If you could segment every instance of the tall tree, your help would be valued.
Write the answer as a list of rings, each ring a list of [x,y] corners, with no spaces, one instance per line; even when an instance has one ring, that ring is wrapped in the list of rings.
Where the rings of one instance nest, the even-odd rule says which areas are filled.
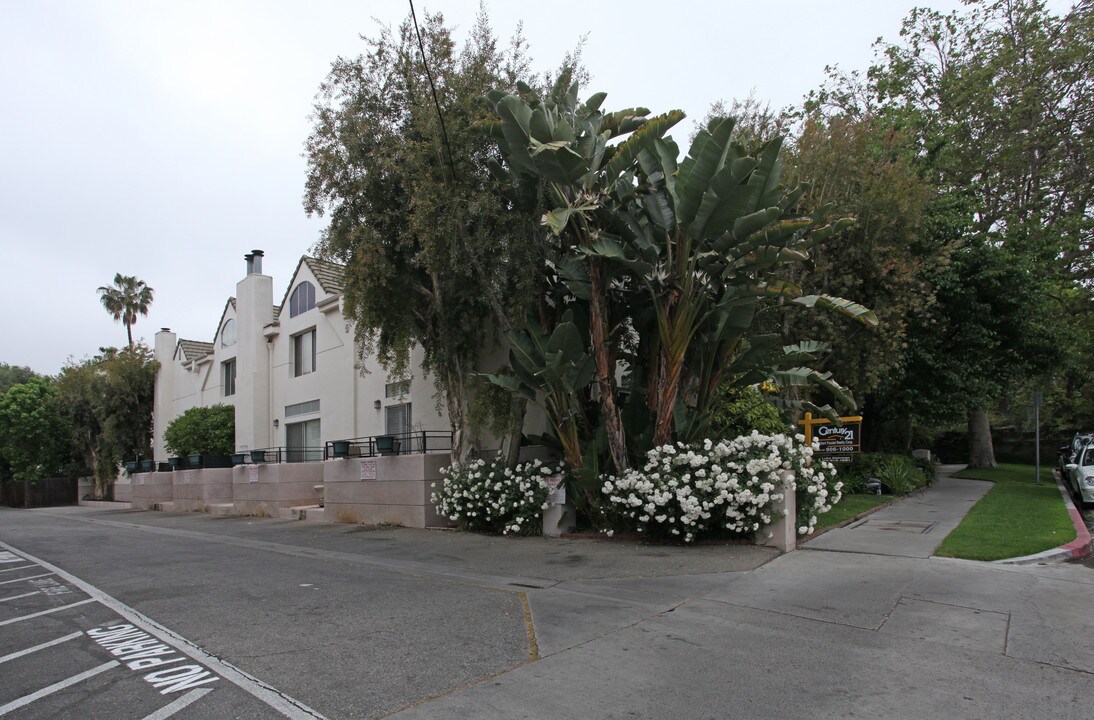
[[[497,151],[473,126],[491,112],[481,99],[491,87],[515,88],[518,80],[531,81],[519,33],[507,51],[500,48],[482,12],[461,50],[441,15],[426,15],[419,34],[411,16],[395,32],[383,28],[376,38],[365,39],[366,52],[354,58],[337,58],[320,90],[306,151],[308,173],[304,205],[308,213],[330,217],[317,248],[320,254],[346,264],[345,304],[354,325],[360,359],[375,351],[390,371],[405,372],[412,347],[422,347],[426,368],[438,382],[452,424],[454,460],[463,460],[474,442],[467,427],[470,387],[492,328],[506,330],[523,325],[525,315],[537,305],[542,230],[523,215],[510,212],[511,199],[496,191],[487,165]],[[514,453],[520,441],[509,443]]]
[[[991,248],[1006,250],[998,257],[1025,272],[1021,280],[1044,289],[1043,278],[1056,282],[1041,298],[1063,297],[1078,281],[1089,280],[1094,221],[1094,184],[1091,172],[1094,143],[1094,6],[1082,1],[1061,17],[1049,13],[1041,0],[969,0],[966,11],[947,15],[916,8],[904,22],[900,42],[883,46],[883,60],[869,71],[870,85],[885,110],[898,118],[915,138],[923,172],[944,198],[960,197],[967,208],[966,235],[958,242],[975,258],[990,257]],[[967,404],[972,465],[994,465],[987,412],[994,403],[980,391],[953,399]],[[1049,321],[1027,326],[1031,332],[1042,332],[1040,344],[1060,332],[1049,325],[1068,321],[1062,312],[1053,312],[1043,304],[1025,311]],[[965,279],[990,289],[995,261],[965,265],[986,274]],[[979,329],[991,333],[990,321]]]
[[[19,366],[6,363],[0,363],[0,394],[4,393],[10,388],[15,385],[27,382],[38,375],[32,369],[26,366]]]
[[[154,290],[134,276],[124,276],[117,272],[112,286],[100,286],[97,291],[103,306],[114,319],[124,324],[127,332],[128,346],[132,348],[134,344],[132,328],[139,316],[147,316],[153,299]]]
[[[65,424],[59,416],[55,399],[57,391],[50,378],[34,377],[25,383],[12,386],[0,398],[0,454],[15,481],[31,481],[56,475],[64,465],[66,448],[65,439]]]
[[[66,440],[71,450],[94,475],[97,493],[101,497],[107,497],[120,462],[139,456],[147,458],[151,453],[152,415],[156,364],[152,351],[141,343],[123,349],[103,348],[99,355],[79,363],[71,363],[64,368],[54,383],[59,414],[64,420],[68,433]]]
[[[781,273],[808,258],[808,250],[846,226],[845,221],[825,225],[795,212],[803,190],[789,191],[781,185],[781,140],[776,139],[750,151],[733,139],[735,123],[731,118],[716,118],[697,134],[684,160],[666,131],[684,117],[678,110],[651,118],[645,108],[603,111],[603,92],[579,102],[577,83],[557,86],[546,98],[524,87],[519,96],[496,91],[488,95],[499,120],[491,126],[506,163],[496,171],[518,187],[531,177],[546,187],[544,223],[557,239],[561,258],[549,271],[567,291],[558,299],[570,309],[558,325],[509,334],[513,377],[493,376],[491,380],[531,398],[543,392],[551,420],[562,439],[568,464],[582,475],[583,492],[595,478],[600,446],[615,473],[622,473],[651,446],[702,439],[710,419],[710,403],[723,376],[747,383],[767,379],[798,386],[816,382],[845,402],[850,400],[829,375],[800,366],[780,372],[779,361],[800,364],[823,346],[805,343],[783,348],[778,337],[754,332],[753,321],[768,300],[779,297],[794,305],[832,309],[867,323],[877,323],[872,313],[855,303],[824,295],[807,295]],[[596,381],[596,412],[576,412],[582,384]],[[585,449],[566,443],[576,420],[587,427]]]

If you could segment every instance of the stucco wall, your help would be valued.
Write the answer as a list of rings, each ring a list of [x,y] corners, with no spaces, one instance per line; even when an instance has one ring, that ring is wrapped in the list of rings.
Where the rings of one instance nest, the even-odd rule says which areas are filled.
[[[448,454],[428,454],[369,458],[365,459],[351,458],[323,462],[325,517],[328,521],[373,524],[388,524],[422,528],[448,525],[448,520],[437,514],[430,500],[433,484],[443,480],[439,470],[449,464]]]

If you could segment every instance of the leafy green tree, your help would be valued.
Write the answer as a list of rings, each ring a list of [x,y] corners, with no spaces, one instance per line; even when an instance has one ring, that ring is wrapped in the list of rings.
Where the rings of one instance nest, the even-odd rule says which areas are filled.
[[[346,264],[345,308],[353,322],[360,359],[375,351],[391,372],[405,373],[412,347],[422,348],[425,368],[435,377],[452,423],[454,460],[464,459],[474,442],[467,426],[469,392],[483,347],[493,343],[492,331],[523,326],[525,315],[537,306],[542,230],[524,215],[510,212],[510,198],[496,191],[487,163],[496,152],[489,140],[472,127],[491,113],[480,98],[493,87],[514,88],[517,81],[531,79],[519,34],[508,50],[501,50],[482,13],[461,50],[440,14],[425,16],[420,41],[410,17],[394,33],[386,29],[366,42],[366,52],[354,58],[338,58],[320,89],[306,150],[308,173],[304,203],[307,213],[330,217],[317,248],[320,254]],[[513,409],[517,439],[523,414],[520,401]],[[509,443],[514,454],[520,441]]]
[[[34,377],[25,383],[14,385],[0,396],[0,454],[10,470],[12,479],[19,481],[32,481],[58,474],[65,462],[65,427],[57,413],[56,390],[50,378]]]
[[[56,378],[57,402],[68,431],[67,442],[70,449],[94,475],[98,497],[108,497],[110,485],[116,476],[119,463],[139,456],[145,458],[151,457],[152,418],[156,364],[152,351],[141,343],[119,350],[103,347],[99,355],[79,363],[69,363]]]
[[[14,385],[25,383],[38,375],[31,368],[24,366],[18,366],[5,363],[0,363],[0,394],[4,393]]]
[[[211,406],[191,408],[170,422],[164,432],[164,440],[167,450],[174,455],[185,456],[196,454],[207,455],[229,455],[235,452],[235,417],[233,405],[219,404]]]
[[[884,60],[869,71],[870,86],[882,108],[913,134],[923,174],[937,189],[947,211],[955,206],[951,198],[960,197],[967,214],[960,222],[966,233],[954,246],[967,256],[955,266],[971,300],[982,312],[972,317],[954,305],[949,316],[972,324],[959,330],[967,336],[986,340],[983,348],[1018,326],[1035,335],[1022,335],[1022,347],[1054,348],[1070,321],[1055,299],[1067,297],[1090,277],[1094,221],[1091,163],[1094,138],[1089,113],[1094,103],[1094,79],[1089,58],[1094,57],[1094,7],[1081,2],[1063,16],[1052,15],[1041,0],[987,0],[968,3],[967,11],[948,15],[925,9],[913,10],[903,25],[900,42],[884,46]],[[1000,397],[984,391],[985,386],[1001,391],[999,380],[1014,382],[1036,372],[1019,353],[1003,353],[1016,364],[1003,367],[996,357],[982,364],[974,353],[965,351],[957,362],[976,359],[965,368],[948,366],[949,376],[966,376],[965,392],[953,395],[950,402],[967,412],[973,466],[994,466],[987,412]],[[995,306],[976,302],[985,297],[1005,303],[1008,296],[994,292],[1003,263],[1019,271],[1020,292],[1036,287],[1042,293],[1022,309],[1026,321],[1004,327]],[[1053,361],[1052,355],[1042,355],[1041,368]],[[924,367],[913,359],[908,367]]]
[[[871,397],[900,364],[910,319],[927,310],[934,303],[934,291],[927,274],[945,260],[949,249],[922,231],[926,208],[936,192],[921,176],[914,161],[912,141],[880,114],[828,113],[808,110],[792,142],[787,161],[793,177],[809,185],[801,201],[804,209],[833,219],[848,216],[855,218],[854,226],[812,251],[812,265],[794,277],[811,291],[856,299],[872,309],[879,319],[877,325],[852,325],[830,314],[783,312],[778,323],[786,338],[802,335],[829,343],[831,350],[818,361],[817,368],[833,371],[855,395],[869,406]]]
[[[128,345],[131,349],[134,344],[132,328],[139,316],[147,316],[153,299],[154,290],[134,276],[124,276],[117,272],[112,286],[100,286],[97,291],[103,306],[115,320],[123,323],[127,331]]]

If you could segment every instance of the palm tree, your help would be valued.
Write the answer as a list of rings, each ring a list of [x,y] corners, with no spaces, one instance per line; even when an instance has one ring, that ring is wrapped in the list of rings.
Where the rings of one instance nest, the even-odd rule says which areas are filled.
[[[133,346],[132,326],[136,321],[138,315],[147,316],[153,297],[153,289],[134,276],[124,276],[117,272],[113,282],[113,286],[102,286],[97,289],[104,307],[116,321],[122,322],[126,327],[129,346]]]

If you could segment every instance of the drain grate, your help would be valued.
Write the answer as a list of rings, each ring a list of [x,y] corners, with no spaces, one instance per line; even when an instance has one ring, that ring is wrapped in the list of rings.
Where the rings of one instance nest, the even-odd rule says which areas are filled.
[[[866,529],[915,534],[925,534],[931,531],[937,524],[937,522],[921,521],[885,521],[867,519],[853,526],[854,529]]]

